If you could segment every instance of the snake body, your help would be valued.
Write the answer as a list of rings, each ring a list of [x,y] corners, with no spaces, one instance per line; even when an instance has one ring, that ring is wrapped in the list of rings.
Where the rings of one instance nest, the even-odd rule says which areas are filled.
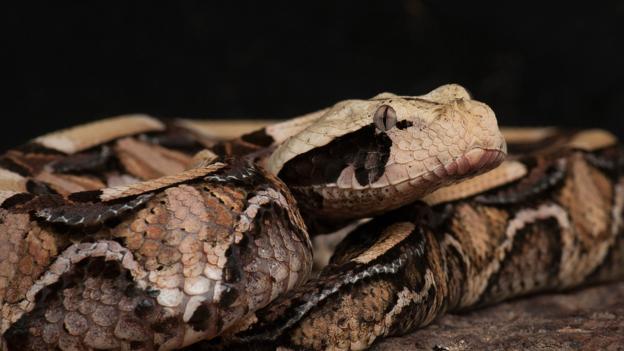
[[[562,289],[622,276],[621,210],[621,153],[614,141],[599,133],[550,139],[536,150],[524,150],[525,156],[479,176],[501,163],[507,149],[491,110],[457,85],[446,85],[418,98],[383,93],[369,100],[345,100],[332,107],[223,142],[190,120],[163,121],[141,115],[110,119],[46,135],[5,153],[0,159],[0,292],[2,348],[7,350],[176,349],[209,339],[195,348],[279,346],[309,349],[363,349],[380,337],[399,334],[425,325],[443,312],[469,308],[536,291]],[[306,228],[317,229],[369,216],[379,216],[349,235],[321,274],[306,283],[311,269],[312,248]],[[589,194],[593,202],[579,200],[579,194]],[[434,207],[413,202],[420,198]],[[540,263],[530,264],[530,257],[538,257]],[[514,147],[526,145],[522,138]]]
[[[549,291],[560,291],[585,285],[624,279],[624,204],[623,149],[619,146],[589,153],[564,146],[517,159],[532,173],[538,173],[552,180],[536,192],[522,183],[528,176],[510,184],[454,201],[429,207],[422,203],[415,203],[376,218],[349,234],[336,250],[329,265],[318,276],[257,313],[258,321],[248,330],[237,336],[238,347],[265,345],[271,348],[280,345],[287,349],[329,349],[336,350],[365,349],[382,337],[403,334],[428,324],[445,312],[456,312],[488,305],[519,296]],[[553,165],[560,168],[556,171],[543,172]],[[540,178],[530,181],[534,184],[541,182]]]
[[[253,181],[236,183],[191,179],[158,191],[140,205],[141,209],[129,215],[114,213],[112,219],[119,223],[85,223],[94,208],[86,204],[74,203],[49,209],[43,222],[31,221],[25,213],[15,214],[4,210],[3,217],[13,223],[3,223],[3,232],[14,228],[9,244],[18,257],[14,279],[9,285],[3,310],[3,328],[12,323],[5,336],[12,349],[74,348],[87,347],[102,349],[117,348],[172,349],[193,343],[199,339],[216,335],[252,311],[267,304],[279,294],[299,284],[307,277],[311,267],[311,250],[305,227],[297,211],[293,211],[296,202],[274,177],[255,171],[248,175]],[[209,176],[217,178],[226,177],[237,170],[216,165]],[[44,223],[56,223],[61,229],[53,229]],[[39,334],[22,335],[39,327]],[[134,207],[129,200],[121,199],[126,207]],[[33,268],[26,274],[26,261]]]

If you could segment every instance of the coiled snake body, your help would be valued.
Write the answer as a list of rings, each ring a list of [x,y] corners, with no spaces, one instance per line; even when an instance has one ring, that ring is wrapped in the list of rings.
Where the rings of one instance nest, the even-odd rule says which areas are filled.
[[[2,348],[10,350],[33,349],[76,349],[169,350],[195,344],[196,349],[230,348],[363,349],[380,337],[399,334],[427,324],[443,312],[469,308],[528,293],[569,288],[588,283],[622,278],[623,270],[621,149],[607,133],[596,131],[563,134],[538,131],[508,134],[510,146],[523,152],[492,171],[481,175],[500,164],[507,149],[490,108],[474,100],[459,86],[449,84],[420,97],[403,97],[385,93],[368,100],[353,100],[225,142],[218,142],[190,120],[160,121],[143,115],[111,119],[43,136],[1,156],[0,289]],[[315,231],[373,215],[378,217],[351,232],[319,275],[309,280],[312,252],[306,226]],[[208,159],[206,147],[221,156],[216,162]],[[533,138],[542,145],[528,149],[526,140]]]

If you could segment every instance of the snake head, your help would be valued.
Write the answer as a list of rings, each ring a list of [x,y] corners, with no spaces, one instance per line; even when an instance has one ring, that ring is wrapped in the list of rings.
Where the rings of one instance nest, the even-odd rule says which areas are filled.
[[[388,211],[414,201],[438,188],[490,170],[500,164],[506,155],[506,144],[498,128],[494,112],[485,104],[471,99],[467,91],[459,85],[444,85],[423,96],[400,96],[389,93],[382,93],[368,100],[347,100],[334,105],[318,120],[279,146],[267,162],[267,168],[287,184],[308,212],[325,218],[340,219],[365,217]]]

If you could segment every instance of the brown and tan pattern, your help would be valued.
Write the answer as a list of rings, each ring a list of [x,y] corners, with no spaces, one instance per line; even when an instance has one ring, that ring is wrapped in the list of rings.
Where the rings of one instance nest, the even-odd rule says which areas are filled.
[[[3,192],[4,191],[22,192],[26,191],[26,185],[27,179],[16,173],[5,169],[0,169],[0,186]]]
[[[182,172],[190,166],[192,158],[181,152],[166,149],[159,146],[137,140],[133,138],[124,138],[119,140],[115,144],[115,149],[121,163],[130,173],[144,180],[156,178],[168,175],[173,175]]]
[[[298,198],[317,200],[300,201],[304,212],[327,218],[364,217],[382,213],[413,201],[440,187],[493,168],[502,162],[506,152],[505,142],[498,129],[493,111],[486,105],[470,98],[465,89],[455,85],[446,85],[420,97],[408,97],[385,93],[368,100],[347,100],[333,106],[304,129],[279,145],[266,162],[267,169],[281,177]]]
[[[474,100],[458,85],[445,85],[423,96],[412,97],[383,93],[371,99],[343,101],[330,108],[262,128],[231,140],[220,140],[218,128],[186,120],[167,121],[140,115],[114,118],[49,134],[0,155],[0,350],[140,349],[145,350],[206,349],[236,346],[244,348],[364,349],[386,336],[404,333],[428,324],[444,312],[468,309],[528,293],[566,289],[589,283],[622,278],[624,243],[621,236],[624,183],[620,180],[624,155],[611,134],[601,131],[568,132],[529,130],[510,130],[511,149],[521,152],[498,168],[507,151],[490,107]],[[387,213],[361,225],[339,245],[329,265],[316,278],[305,283],[312,268],[312,248],[306,227],[316,233],[366,216]],[[416,200],[422,197],[433,209]]]
[[[492,170],[480,176],[465,180],[457,184],[441,188],[426,196],[422,200],[426,203],[431,206],[462,199],[469,197],[499,186],[518,180],[527,174],[526,166],[522,163],[517,161],[506,161]]]
[[[34,142],[47,148],[60,151],[69,154],[73,154],[127,135],[163,130],[165,126],[162,122],[146,115],[126,115],[95,122],[67,129],[42,136],[35,139]]]
[[[589,154],[569,148],[559,149],[554,162],[562,160],[566,164],[565,175],[559,183],[543,191],[538,198],[502,206],[496,206],[479,203],[478,196],[429,208],[421,204],[414,204],[377,218],[353,231],[340,245],[330,263],[319,276],[257,313],[258,321],[234,338],[234,347],[258,349],[260,344],[270,350],[280,344],[285,349],[312,349],[355,350],[367,348],[384,336],[400,335],[426,325],[445,312],[461,311],[495,303],[511,298],[540,292],[565,290],[587,284],[624,279],[624,230],[622,223],[624,212],[624,180],[620,145]],[[549,152],[517,159],[531,169],[536,157],[550,157]],[[596,168],[587,160],[595,157],[617,167]],[[505,192],[505,188],[493,188],[491,192]]]
[[[465,351],[474,350],[495,351],[500,350],[519,351],[568,350],[618,350],[624,343],[624,282],[591,287],[563,293],[542,294],[503,303],[462,314],[447,314],[427,327],[404,336],[385,339],[371,349],[375,351]]]
[[[209,181],[199,177],[155,192],[142,207],[114,218],[118,223],[105,223],[92,228],[70,219],[76,209],[70,208],[63,215],[69,218],[58,227],[50,226],[51,218],[47,218],[40,224],[25,214],[4,210],[2,247],[7,254],[2,260],[2,331],[9,349],[70,349],[144,346],[150,349],[176,349],[203,339],[214,337],[306,279],[312,267],[310,242],[291,196],[276,178],[253,169],[255,182],[242,185],[233,182]],[[227,179],[229,173],[220,174],[216,167],[215,177]],[[144,321],[143,314],[152,318]],[[110,273],[102,266],[111,267]]]
[[[58,254],[59,239],[46,230],[36,224],[32,224],[26,214],[11,214],[5,210],[0,210],[0,229],[3,234],[0,240],[0,295],[1,317],[0,330],[4,331],[15,320],[7,306],[14,304],[20,301],[38,278],[43,273]]]
[[[306,217],[315,217],[331,222],[341,221],[370,216],[385,212],[415,200],[438,188],[492,169],[503,161],[506,153],[505,141],[499,131],[493,111],[486,105],[471,98],[464,88],[450,83],[421,96],[400,96],[385,92],[367,100],[348,100],[340,102],[329,108],[276,124],[242,136],[236,140],[216,145],[214,151],[222,155],[254,155],[265,168],[285,181],[297,199]]]
[[[284,186],[274,177],[243,162],[224,164],[209,161],[206,151],[193,155],[207,143],[191,130],[142,116],[116,118],[39,138],[2,156],[2,217],[0,221],[0,301],[3,342],[6,349],[52,349],[117,348],[176,349],[201,339],[213,337],[306,279],[311,269],[311,245],[293,198]]]

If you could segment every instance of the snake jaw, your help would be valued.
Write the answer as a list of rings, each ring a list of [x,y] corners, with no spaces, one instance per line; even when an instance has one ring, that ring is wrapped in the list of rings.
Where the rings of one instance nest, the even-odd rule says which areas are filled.
[[[362,218],[396,208],[420,198],[439,188],[492,169],[502,162],[506,154],[506,145],[498,127],[494,112],[485,104],[471,99],[466,90],[457,85],[445,85],[423,96],[415,97],[381,94],[370,100],[348,100],[335,105],[313,125],[305,129],[280,146],[268,161],[268,169],[277,174],[295,192],[300,204],[316,216],[338,219]]]
[[[431,170],[422,170],[415,174],[409,174],[409,169],[403,165],[394,164],[387,167],[384,176],[374,183],[363,186],[357,183],[353,167],[349,167],[344,170],[336,183],[310,187],[291,187],[292,191],[298,196],[309,197],[318,196],[321,201],[314,203],[312,208],[305,202],[300,203],[309,213],[313,213],[317,216],[331,220],[347,218],[363,218],[373,216],[402,206],[407,203],[415,201],[440,188],[481,174],[495,168],[502,163],[506,156],[505,148],[487,149],[478,147],[472,149],[449,162],[445,163],[435,160],[435,166],[430,166]],[[341,202],[337,200],[345,198],[349,200]]]
[[[504,151],[496,149],[489,149],[475,148],[466,153],[450,163],[439,168],[445,170],[448,176],[459,176],[461,177],[473,174],[478,174],[496,167],[503,161],[506,155]]]

